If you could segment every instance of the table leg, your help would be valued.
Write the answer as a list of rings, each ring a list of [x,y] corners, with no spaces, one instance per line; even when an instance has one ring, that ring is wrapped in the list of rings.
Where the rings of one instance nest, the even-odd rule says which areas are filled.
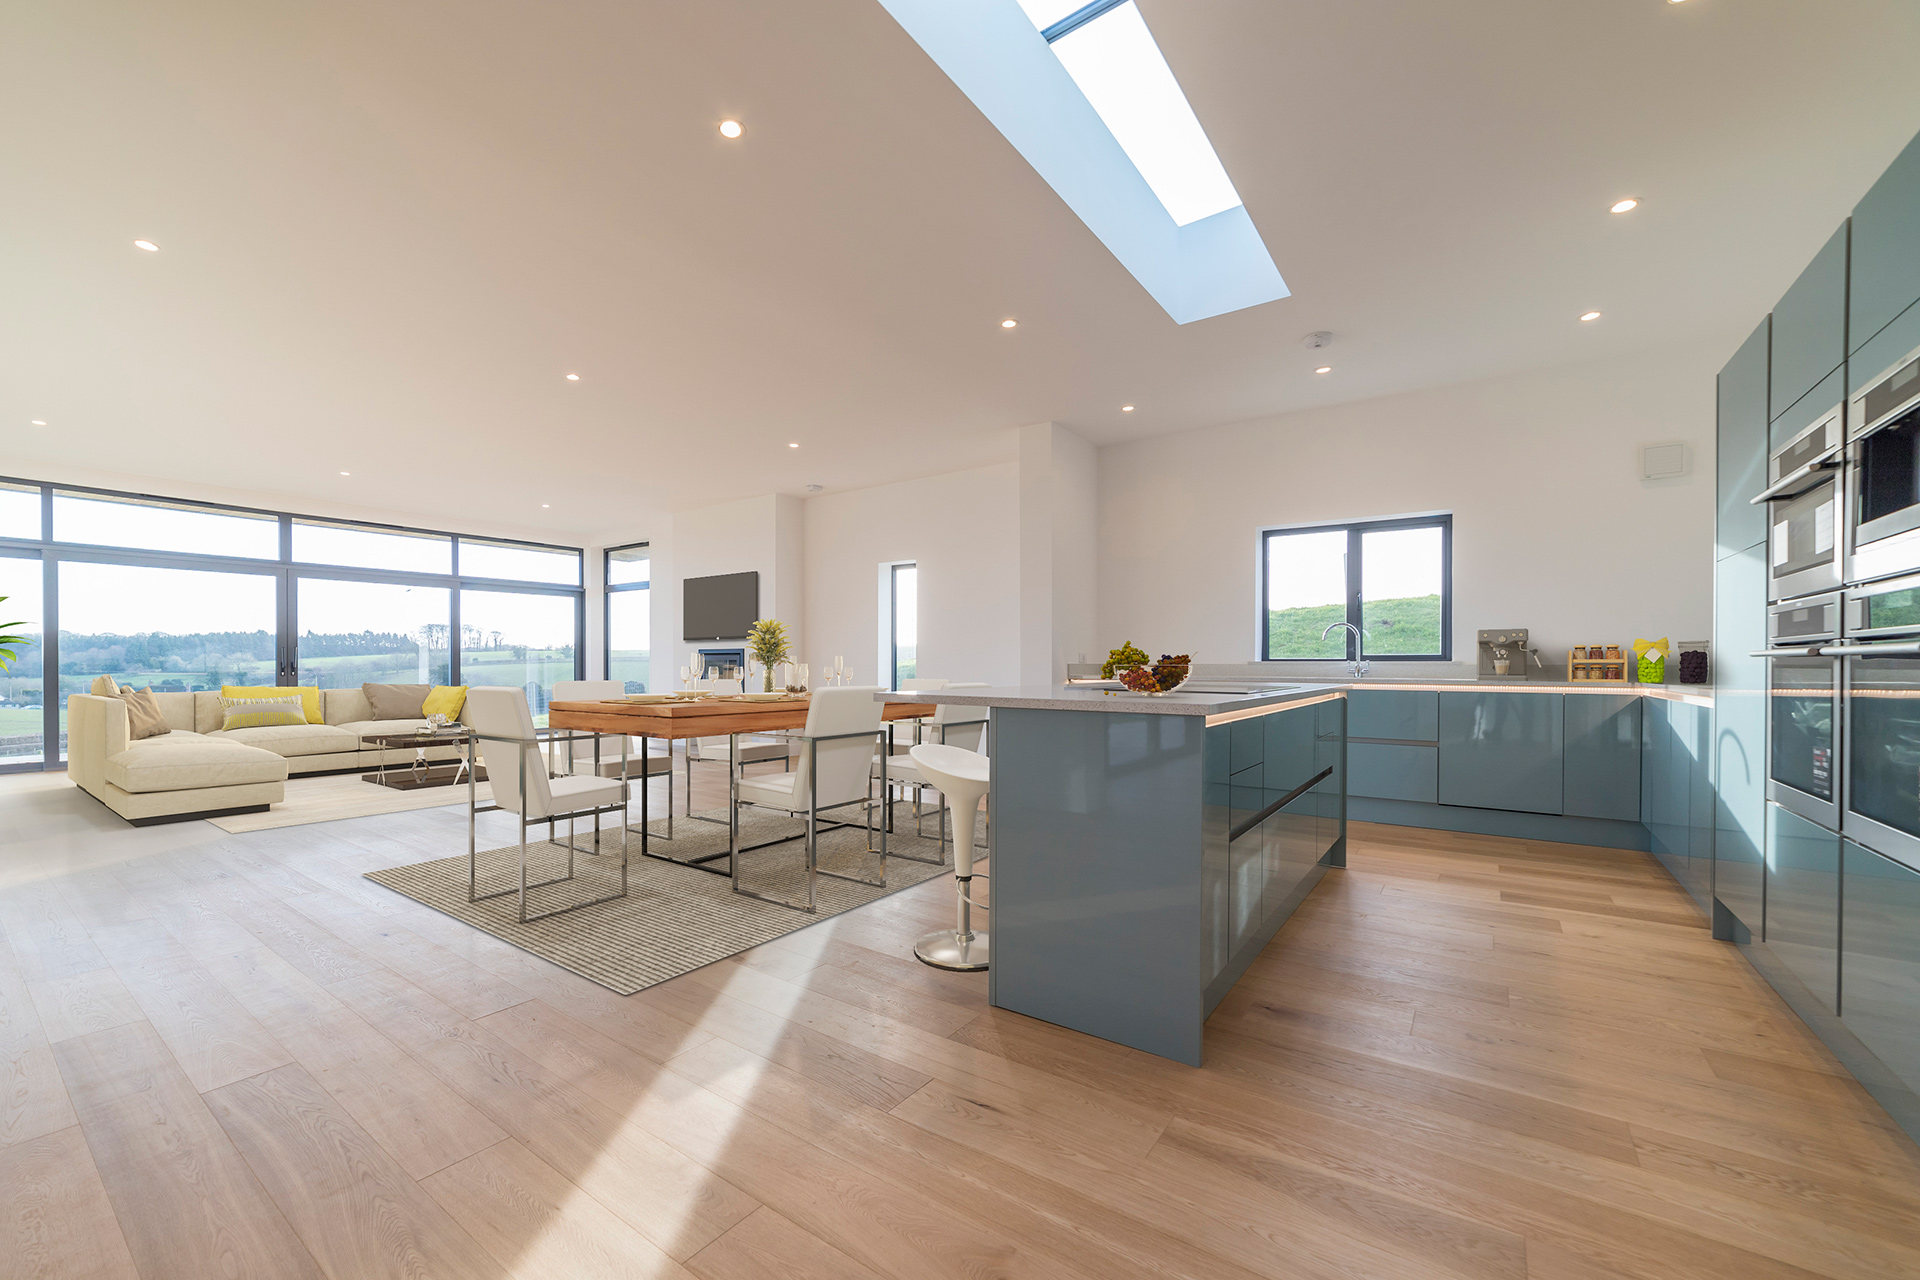
[[[729,734],[729,758],[728,763],[729,785],[729,829],[730,873],[733,887],[737,893],[739,886],[739,861],[738,778],[738,733]]]

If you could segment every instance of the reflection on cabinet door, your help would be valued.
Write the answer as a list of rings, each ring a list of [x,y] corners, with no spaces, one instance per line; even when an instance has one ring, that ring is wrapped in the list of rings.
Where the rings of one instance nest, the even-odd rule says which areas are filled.
[[[1850,842],[1844,848],[1843,942],[1841,1020],[1906,1086],[1920,1093],[1920,873]]]
[[[1765,545],[1761,544],[1719,561],[1715,573],[1714,700],[1712,762],[1717,801],[1714,822],[1712,893],[1757,937],[1761,929],[1762,869],[1765,812],[1764,799],[1768,765],[1766,741],[1766,659],[1749,656],[1767,646],[1764,605],[1766,593]]]
[[[1563,792],[1563,811],[1566,815],[1638,821],[1641,809],[1642,698],[1636,694],[1565,694],[1565,742]]]
[[[1766,867],[1765,940],[1770,950],[1787,965],[1830,1013],[1839,1011],[1840,875],[1840,837],[1780,806],[1770,806]]]
[[[1563,793],[1562,763],[1565,695],[1542,693],[1452,692],[1440,692],[1440,741],[1438,761],[1438,797],[1441,804],[1553,814],[1562,813]]]

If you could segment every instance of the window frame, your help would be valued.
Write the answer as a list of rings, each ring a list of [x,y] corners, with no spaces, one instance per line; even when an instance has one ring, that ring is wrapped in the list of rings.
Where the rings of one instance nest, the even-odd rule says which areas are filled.
[[[1452,512],[1436,512],[1414,515],[1354,521],[1336,521],[1265,527],[1259,531],[1256,547],[1257,577],[1256,643],[1259,663],[1389,662],[1452,662],[1453,601],[1452,596]],[[1436,654],[1368,654],[1353,631],[1345,632],[1346,657],[1275,657],[1270,654],[1271,629],[1269,605],[1271,550],[1273,538],[1317,532],[1344,532],[1347,537],[1345,598],[1346,622],[1359,630],[1363,611],[1363,534],[1420,528],[1438,528],[1441,532],[1441,587],[1440,652]]]
[[[650,540],[635,542],[602,548],[602,612],[603,633],[601,676],[603,680],[612,680],[612,612],[607,599],[618,593],[652,589],[651,554]],[[649,568],[647,582],[614,584],[612,580],[611,565],[614,553],[647,549]],[[649,689],[654,682],[651,661],[651,628],[649,624]]]
[[[887,623],[888,645],[888,690],[900,692],[898,627],[899,615],[899,601],[898,580],[901,570],[911,570],[915,573],[916,643],[916,674],[917,670],[917,599],[917,560],[891,562],[888,567],[888,596]]]
[[[465,589],[571,597],[574,603],[574,678],[585,678],[586,582],[573,585],[467,576],[460,573],[459,552],[462,539],[573,554],[585,570],[584,547],[457,532],[450,530],[349,519],[140,492],[0,475],[0,484],[39,492],[42,524],[38,538],[0,537],[0,552],[39,557],[42,562],[44,751],[41,760],[0,763],[0,773],[60,771],[67,767],[60,746],[60,632],[59,565],[74,561],[264,575],[276,579],[276,684],[298,683],[297,586],[301,577],[450,588],[450,680],[462,683],[460,595]],[[276,558],[225,556],[215,553],[168,551],[56,540],[54,536],[54,498],[56,494],[130,500],[211,512],[271,517],[278,522],[279,550]],[[354,567],[298,561],[293,558],[293,527],[296,520],[383,532],[450,538],[453,572],[441,573]]]

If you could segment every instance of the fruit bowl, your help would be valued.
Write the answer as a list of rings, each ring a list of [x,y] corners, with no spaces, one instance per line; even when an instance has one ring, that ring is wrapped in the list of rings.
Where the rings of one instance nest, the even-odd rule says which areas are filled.
[[[1117,677],[1129,692],[1143,696],[1165,696],[1183,686],[1191,676],[1192,655],[1164,655],[1150,666],[1136,666],[1117,672]]]

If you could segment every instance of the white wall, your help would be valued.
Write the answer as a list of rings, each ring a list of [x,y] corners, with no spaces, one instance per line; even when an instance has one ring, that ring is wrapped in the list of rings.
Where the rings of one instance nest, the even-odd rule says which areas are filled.
[[[1478,628],[1526,626],[1546,661],[1562,663],[1571,644],[1710,637],[1713,553],[1715,374],[1737,345],[1736,338],[1600,364],[1533,372],[1103,448],[1099,458],[1099,651],[1130,640],[1150,652],[1191,651],[1201,663],[1242,663],[1256,659],[1256,538],[1261,527],[1447,510],[1453,512],[1454,659],[1472,662]],[[1680,480],[1641,481],[1638,446],[1670,439],[1690,443],[1691,473]]]
[[[1096,634],[1098,479],[1098,451],[1089,442],[1054,423],[1040,423],[1019,430],[1019,538],[1021,638],[1020,683],[1030,685],[1055,684],[1065,679],[1065,665],[1090,652]]]
[[[918,671],[925,677],[1006,685],[1018,683],[1020,662],[1019,499],[1016,465],[1000,465],[865,489],[818,495],[804,501],[805,646],[800,656],[818,669],[838,654],[846,657],[859,683],[877,683],[884,664],[876,638],[882,634],[878,569],[881,564],[911,560],[918,565]]]

